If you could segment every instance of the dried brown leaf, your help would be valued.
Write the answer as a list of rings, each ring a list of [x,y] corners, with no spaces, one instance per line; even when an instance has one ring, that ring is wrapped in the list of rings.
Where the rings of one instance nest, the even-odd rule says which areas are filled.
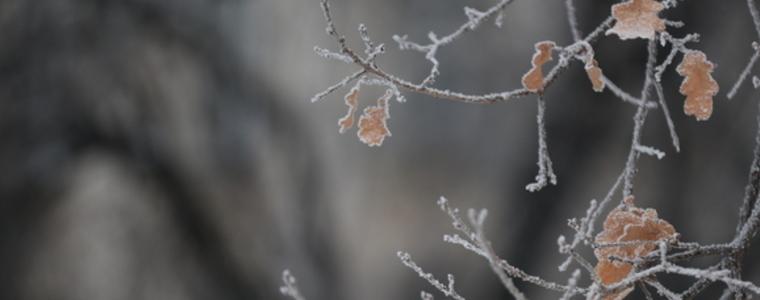
[[[531,60],[532,67],[522,78],[522,84],[525,89],[532,92],[537,92],[543,90],[544,84],[544,78],[542,68],[543,64],[553,59],[552,58],[552,50],[555,46],[555,43],[551,41],[543,41],[535,44],[535,52]]]
[[[604,90],[605,84],[602,78],[603,74],[602,69],[598,67],[598,62],[592,58],[589,63],[586,64],[585,69],[588,76],[592,84],[593,91],[600,92]]]
[[[687,96],[684,105],[684,113],[687,115],[692,115],[699,121],[703,121],[709,119],[713,110],[713,97],[718,93],[719,87],[716,81],[712,78],[711,74],[714,68],[714,64],[707,60],[703,52],[695,50],[691,50],[686,54],[676,70],[680,75],[685,77],[679,89],[680,93]]]
[[[361,141],[369,146],[381,146],[386,136],[392,136],[387,126],[387,120],[389,117],[389,101],[393,94],[389,89],[382,97],[377,100],[377,106],[370,106],[365,108],[362,116],[360,117],[358,125],[359,129],[357,133]]]
[[[676,239],[677,233],[672,225],[658,217],[656,210],[648,208],[644,209],[636,207],[633,202],[633,195],[624,200],[626,205],[616,208],[609,213],[604,222],[602,231],[596,236],[595,243],[600,244],[605,244],[626,242],[649,241],[653,242],[634,243],[630,245],[609,247],[601,247],[594,250],[595,255],[598,260],[595,270],[596,274],[604,285],[608,285],[616,283],[628,276],[634,266],[628,263],[609,259],[610,255],[627,259],[633,259],[644,256],[657,249],[657,245],[654,241]],[[606,296],[604,300],[623,299],[633,288],[628,288],[617,293]]]
[[[618,35],[620,39],[632,39],[636,38],[653,39],[656,32],[661,32],[665,30],[665,20],[658,18],[658,13],[665,8],[662,3],[652,0],[631,0],[611,6],[612,14],[616,21],[615,25],[605,33],[609,34],[613,33]]]
[[[358,104],[359,89],[356,87],[350,90],[348,94],[345,95],[344,99],[345,103],[348,107],[347,115],[338,120],[339,129],[339,133],[343,133],[347,130],[353,127],[355,120],[355,114],[357,110]]]

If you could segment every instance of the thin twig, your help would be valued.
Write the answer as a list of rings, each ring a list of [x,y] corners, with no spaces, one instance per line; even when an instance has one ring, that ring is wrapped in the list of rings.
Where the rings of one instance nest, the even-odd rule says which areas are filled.
[[[527,185],[526,190],[533,192],[539,191],[549,183],[553,185],[557,185],[557,178],[554,172],[548,150],[545,123],[545,102],[543,95],[539,94],[537,102],[538,108],[537,116],[538,138],[538,159],[537,164],[539,169],[538,173],[535,177],[536,181]]]
[[[295,277],[291,273],[288,269],[283,271],[282,276],[283,286],[280,287],[280,291],[282,294],[291,298],[294,300],[306,300],[299,291],[297,286]]]
[[[568,21],[570,29],[572,34],[573,40],[577,42],[581,39],[581,33],[578,27],[576,12],[573,0],[566,0],[565,3]]]
[[[478,95],[473,94],[469,94],[434,88],[421,84],[415,84],[407,80],[402,79],[383,70],[370,60],[362,58],[357,52],[347,46],[345,37],[339,34],[336,29],[331,15],[330,6],[327,0],[322,0],[321,5],[327,24],[327,33],[335,38],[340,48],[340,52],[351,58],[356,65],[364,69],[365,72],[376,76],[388,81],[397,86],[412,92],[427,95],[436,98],[463,102],[467,103],[486,104],[505,102],[512,99],[526,96],[532,94],[537,94],[524,88],[519,88],[508,91]],[[544,89],[552,84],[563,70],[567,68],[569,64],[569,60],[560,60],[548,73],[544,80]],[[607,17],[597,28],[584,38],[581,42],[588,43],[592,42],[602,35],[607,28],[609,28],[614,20],[612,17]],[[582,50],[582,47],[575,47],[571,45],[564,48],[577,49]],[[453,36],[452,41],[457,35],[458,30],[448,36]],[[462,26],[469,28],[470,20]],[[470,30],[470,28],[462,31],[463,32]],[[500,9],[493,10],[498,12]]]
[[[635,148],[640,145],[640,141],[642,133],[642,129],[645,122],[648,111],[644,105],[639,105],[633,119],[634,121],[634,126],[631,147],[626,163],[623,192],[623,197],[626,198],[632,194],[633,185],[633,181],[636,171],[636,162],[639,156],[639,152]],[[644,85],[642,89],[641,96],[642,102],[647,101],[650,88],[654,79],[653,74],[653,70],[656,59],[657,48],[655,40],[653,39],[648,42],[648,54],[645,74]]]
[[[753,43],[754,52],[750,60],[741,73],[739,77],[730,90],[727,95],[727,99],[733,99],[734,95],[735,96],[742,84],[746,79],[760,56],[760,47]],[[753,0],[748,0],[751,1]]]

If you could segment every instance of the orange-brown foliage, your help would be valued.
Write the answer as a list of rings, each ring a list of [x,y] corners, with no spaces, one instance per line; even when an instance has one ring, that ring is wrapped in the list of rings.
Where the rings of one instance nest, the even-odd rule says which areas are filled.
[[[625,201],[625,205],[614,209],[608,215],[603,225],[603,231],[596,236],[595,243],[602,244],[642,241],[657,241],[665,239],[675,239],[677,234],[673,226],[666,221],[658,217],[656,210],[638,208],[633,203],[633,197],[629,196]],[[643,242],[624,246],[604,247],[597,248],[594,252],[598,262],[595,269],[596,274],[604,285],[608,285],[616,283],[627,277],[633,268],[631,264],[625,262],[609,260],[610,255],[628,259],[632,259],[649,254],[657,248],[657,244],[653,242]],[[606,300],[615,299],[621,299],[633,289],[629,288],[605,297]]]
[[[536,92],[543,90],[544,84],[544,79],[542,67],[548,61],[552,60],[552,50],[555,46],[555,43],[551,41],[543,41],[535,44],[535,52],[531,60],[532,67],[522,78],[523,87],[529,91]]]
[[[390,116],[389,115],[388,103],[392,95],[392,91],[387,91],[384,96],[378,99],[376,106],[370,106],[365,108],[362,116],[360,117],[358,127],[359,127],[358,134],[361,141],[370,146],[381,146],[386,136],[390,136],[391,134],[387,126],[387,120]]]
[[[592,58],[589,63],[586,64],[585,69],[590,81],[591,81],[593,90],[597,92],[603,91],[605,84],[602,78],[603,74],[602,69],[598,67],[598,62]]]
[[[339,133],[343,133],[354,125],[355,114],[357,110],[358,104],[359,88],[353,88],[344,97],[345,103],[348,107],[347,114],[342,118],[338,120],[339,129]]]
[[[701,121],[709,119],[713,110],[713,96],[718,93],[719,87],[716,81],[712,78],[711,74],[714,68],[714,64],[707,60],[704,52],[693,50],[685,54],[682,61],[677,68],[677,72],[685,78],[679,89],[680,93],[687,96],[684,105],[684,113],[687,115],[693,115],[697,120]]]
[[[629,39],[638,38],[653,39],[656,32],[660,32],[665,30],[665,21],[661,19],[656,15],[665,7],[660,3],[653,0],[629,0],[629,1],[613,5],[612,8],[612,15],[616,21],[615,25],[611,29],[607,31],[607,34],[614,33],[618,35],[620,39]]]

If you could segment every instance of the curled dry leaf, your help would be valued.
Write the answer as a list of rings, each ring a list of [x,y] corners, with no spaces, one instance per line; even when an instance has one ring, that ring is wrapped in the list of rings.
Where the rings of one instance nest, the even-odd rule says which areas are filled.
[[[338,120],[339,129],[339,133],[343,133],[347,130],[353,127],[355,120],[355,114],[357,110],[358,105],[359,87],[354,87],[344,97],[345,103],[348,107],[348,111],[346,115],[342,118]]]
[[[704,52],[692,50],[685,54],[683,59],[676,69],[679,74],[685,77],[679,89],[680,93],[687,96],[684,105],[684,113],[687,115],[692,115],[699,121],[703,121],[709,119],[713,110],[713,97],[718,93],[719,87],[716,81],[712,78],[711,74],[714,68],[714,64],[707,60]]]
[[[387,90],[383,96],[377,100],[377,106],[370,106],[365,108],[362,116],[360,117],[358,126],[359,128],[357,135],[361,141],[369,146],[381,146],[386,136],[392,136],[387,126],[387,120],[389,117],[389,101],[393,94],[391,90]]]
[[[633,266],[628,263],[609,259],[610,255],[627,259],[632,259],[644,256],[657,249],[656,241],[665,240],[672,240],[677,238],[677,233],[672,225],[658,217],[656,210],[648,208],[644,209],[636,207],[633,202],[633,196],[629,196],[625,201],[625,205],[614,209],[609,213],[604,222],[602,231],[595,238],[596,244],[605,244],[627,242],[634,242],[625,246],[618,246],[600,247],[593,251],[598,261],[594,271],[604,285],[609,285],[621,281],[632,271]],[[621,291],[607,296],[604,300],[623,299],[633,288],[629,287]]]
[[[656,32],[661,32],[665,30],[665,20],[658,18],[658,13],[665,8],[662,3],[652,0],[631,0],[611,6],[612,14],[616,21],[615,25],[605,33],[609,35],[612,33],[617,34],[621,40],[637,38],[653,39]]]
[[[603,74],[601,68],[599,68],[598,63],[595,59],[591,58],[589,61],[591,63],[586,63],[585,68],[587,74],[592,84],[593,91],[600,92],[604,90],[605,84],[602,78]]]
[[[555,43],[551,41],[543,41],[535,44],[535,52],[532,58],[532,67],[522,78],[523,87],[529,91],[536,92],[543,90],[544,84],[544,79],[542,67],[548,61],[552,60],[552,50],[555,46]]]

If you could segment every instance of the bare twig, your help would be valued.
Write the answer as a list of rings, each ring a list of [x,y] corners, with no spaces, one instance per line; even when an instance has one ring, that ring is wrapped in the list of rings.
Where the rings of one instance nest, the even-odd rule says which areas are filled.
[[[567,16],[570,29],[572,34],[573,40],[577,42],[577,41],[581,40],[581,33],[578,27],[576,12],[574,5],[573,0],[566,0],[565,3]]]
[[[280,287],[280,291],[282,294],[291,298],[294,300],[306,300],[300,293],[297,286],[295,277],[293,277],[289,270],[285,269],[282,275],[283,286]]]
[[[351,58],[354,64],[362,68],[366,74],[371,74],[409,91],[430,96],[436,98],[458,101],[467,103],[488,104],[503,102],[536,93],[520,88],[508,91],[478,95],[468,94],[430,87],[426,84],[415,84],[384,71],[369,58],[363,58],[355,51],[347,46],[345,37],[339,34],[336,29],[331,15],[330,6],[327,0],[322,0],[321,5],[327,24],[327,33],[335,38],[341,53]],[[548,87],[555,81],[560,73],[569,66],[569,60],[562,60],[548,72],[544,80],[544,86]],[[443,38],[435,38],[439,42],[433,41],[433,45],[438,44],[447,44],[463,33],[471,30],[472,20],[471,18],[456,31]],[[597,39],[606,29],[610,27],[614,19],[609,16],[593,31],[580,42],[589,43]],[[485,12],[478,20],[482,20],[495,14],[502,10],[512,0],[502,0],[495,6]],[[563,48],[581,51],[583,48],[574,44]],[[417,48],[401,37],[402,45]],[[424,45],[416,44],[422,52],[429,53]],[[362,76],[357,74],[354,79]]]
[[[644,105],[639,105],[639,106],[633,119],[634,121],[634,127],[631,145],[624,173],[624,181],[623,194],[624,198],[631,195],[633,187],[633,181],[636,171],[636,162],[639,156],[639,153],[635,147],[640,146],[640,142],[643,126],[645,122],[648,110]],[[649,41],[648,46],[648,54],[645,74],[644,85],[642,89],[641,96],[642,101],[646,101],[648,98],[648,94],[654,79],[653,74],[653,70],[656,59],[657,50],[655,41],[654,39]]]
[[[747,293],[760,294],[760,287],[741,278],[741,260],[752,239],[760,229],[760,116],[754,157],[735,235],[729,243],[708,245],[671,240],[645,241],[622,241],[611,243],[598,243],[594,241],[595,225],[620,188],[624,198],[632,195],[638,160],[641,154],[651,155],[661,159],[666,155],[663,151],[642,144],[641,140],[643,127],[649,110],[662,107],[674,149],[680,152],[680,142],[666,102],[660,79],[665,70],[671,65],[678,54],[691,51],[685,44],[699,40],[699,34],[690,34],[677,39],[664,31],[648,43],[645,76],[640,96],[636,97],[622,90],[607,77],[601,78],[615,97],[636,106],[630,147],[624,169],[602,201],[592,200],[584,216],[579,219],[571,219],[568,223],[575,233],[571,242],[567,243],[564,236],[558,237],[559,252],[567,258],[559,267],[564,272],[573,261],[582,267],[574,271],[565,285],[553,282],[528,274],[497,255],[485,234],[486,210],[469,210],[469,222],[464,222],[456,208],[451,208],[443,196],[437,204],[451,218],[453,226],[460,233],[444,236],[444,241],[460,246],[486,259],[504,287],[517,299],[527,298],[513,283],[516,279],[562,293],[561,299],[569,299],[576,295],[585,295],[587,299],[599,299],[638,286],[649,300],[654,298],[646,286],[654,288],[658,294],[669,299],[693,298],[713,282],[723,282],[726,286],[725,297],[742,297]],[[573,39],[570,45],[555,48],[559,53],[559,59],[544,78],[544,89],[534,92],[522,88],[487,94],[467,94],[431,87],[440,71],[436,54],[438,49],[453,42],[465,33],[476,29],[483,22],[494,17],[499,25],[502,12],[513,0],[500,0],[485,11],[465,7],[466,22],[447,35],[439,37],[432,32],[427,36],[431,42],[424,44],[409,41],[406,36],[393,36],[401,49],[421,52],[432,65],[428,76],[418,84],[403,79],[380,68],[374,60],[385,51],[383,47],[372,41],[365,26],[360,24],[358,31],[365,48],[362,53],[348,47],[344,36],[336,31],[327,0],[322,0],[321,4],[327,24],[327,33],[334,38],[338,46],[337,52],[315,47],[317,54],[325,58],[355,65],[360,69],[317,95],[311,101],[316,101],[356,80],[356,86],[367,84],[385,86],[402,102],[401,90],[427,95],[435,98],[482,104],[498,103],[533,94],[537,95],[538,171],[535,182],[525,187],[530,191],[537,191],[549,183],[557,184],[546,141],[544,92],[575,59],[587,63],[594,53],[590,43],[597,39],[614,22],[614,18],[608,17],[586,36],[582,37],[578,24],[573,0],[565,0],[568,22]],[[604,285],[590,262],[584,258],[576,248],[582,243],[594,249],[612,247],[633,247],[657,242],[659,251],[645,253],[633,258],[610,256],[610,260],[631,264],[634,268],[626,277],[612,284]],[[397,252],[401,261],[445,295],[454,299],[465,299],[454,290],[454,277],[449,275],[447,284],[440,282],[416,264],[408,253]],[[656,276],[663,273],[679,274],[695,279],[694,283],[682,293],[675,293],[659,281]],[[753,43],[755,53],[728,94],[729,98],[733,97],[760,57],[760,47]],[[675,265],[702,256],[719,256],[721,262],[708,268],[692,268]],[[295,280],[285,271],[283,293],[297,300],[303,299],[295,286]],[[748,7],[760,39],[760,16],[753,0],[748,0]],[[657,65],[657,40],[664,47],[669,44],[671,48],[665,59]],[[586,287],[577,286],[582,269],[588,272],[592,282]],[[663,0],[662,4],[667,8],[676,7],[678,0]],[[665,20],[667,26],[682,27],[684,22]],[[432,295],[422,292],[419,296],[424,300],[433,299]],[[649,101],[652,88],[656,93],[657,101]]]
[[[748,63],[740,74],[739,77],[730,90],[727,95],[727,99],[731,99],[735,96],[742,84],[746,79],[760,56],[760,47],[757,43],[753,43],[754,52]],[[751,2],[752,0],[748,0]]]
[[[546,140],[545,117],[545,101],[540,93],[537,100],[538,106],[537,120],[538,134],[538,160],[537,164],[539,169],[538,173],[535,177],[536,181],[527,185],[526,190],[533,192],[539,191],[549,183],[553,185],[557,185],[557,178],[553,170],[552,163],[549,154]]]
[[[427,273],[413,261],[411,257],[408,253],[402,251],[398,251],[397,255],[404,265],[415,271],[420,277],[426,280],[433,286],[440,291],[446,296],[456,300],[464,300],[466,299],[457,293],[454,287],[455,280],[453,275],[448,274],[447,278],[448,280],[448,284],[444,284],[437,280],[431,273]]]
[[[423,45],[414,42],[408,41],[406,35],[402,36],[394,35],[393,38],[398,44],[401,50],[412,50],[424,53],[426,59],[432,63],[432,66],[428,76],[420,84],[420,86],[426,86],[435,82],[436,78],[440,73],[439,68],[440,64],[436,57],[437,51],[440,47],[447,45],[451,43],[467,32],[475,30],[482,22],[489,19],[502,11],[509,4],[514,0],[501,0],[500,2],[484,12],[481,12],[468,7],[465,8],[465,13],[469,20],[460,26],[457,30],[443,37],[439,38],[432,31],[427,35],[432,43]]]
[[[676,151],[676,152],[680,152],[680,143],[679,138],[676,131],[674,123],[670,115],[669,109],[665,101],[665,98],[662,86],[659,81],[655,81],[654,84],[659,103],[661,108],[668,127],[671,140],[672,144]]]

